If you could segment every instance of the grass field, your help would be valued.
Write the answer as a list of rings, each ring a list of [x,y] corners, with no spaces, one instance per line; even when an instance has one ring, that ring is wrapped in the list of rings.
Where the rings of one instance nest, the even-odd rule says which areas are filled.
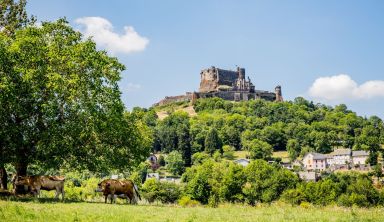
[[[279,203],[273,204],[269,206],[261,206],[255,207],[236,205],[224,205],[217,208],[208,208],[204,207],[186,208],[164,205],[166,206],[132,205],[121,204],[87,203],[50,203],[28,202],[0,201],[0,221],[87,221],[172,221],[237,221],[297,221],[384,221],[384,208],[361,209],[363,208],[317,207],[310,206],[306,207],[294,207]]]
[[[235,151],[234,154],[234,158],[237,159],[246,158],[246,156],[248,152],[246,151],[240,150],[242,151]]]

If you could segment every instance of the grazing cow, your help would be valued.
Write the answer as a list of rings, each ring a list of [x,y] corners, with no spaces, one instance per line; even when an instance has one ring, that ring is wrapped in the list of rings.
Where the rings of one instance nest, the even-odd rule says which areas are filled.
[[[64,199],[64,184],[65,178],[62,176],[20,176],[16,178],[15,179],[14,184],[17,185],[21,185],[28,186],[31,191],[37,196],[39,197],[40,195],[40,190],[45,190],[49,191],[54,190],[56,191],[55,199],[56,197],[56,200],[61,193],[62,199],[63,201]]]
[[[130,199],[126,194],[118,194],[120,195],[114,194],[112,197],[112,194],[108,194],[108,198],[106,199],[109,199],[115,203],[116,203],[116,199],[118,198],[122,199],[126,199],[127,203],[130,203],[131,200]]]
[[[111,198],[111,204],[115,201],[116,197],[116,196],[124,198],[126,198],[128,203],[128,198],[131,204],[132,203],[137,203],[137,201],[136,197],[138,197],[141,201],[141,198],[138,192],[137,186],[130,180],[121,180],[111,179],[108,179],[104,180],[98,184],[98,189],[95,190],[98,192],[102,192],[105,197],[105,203],[107,203],[108,196],[112,197]]]

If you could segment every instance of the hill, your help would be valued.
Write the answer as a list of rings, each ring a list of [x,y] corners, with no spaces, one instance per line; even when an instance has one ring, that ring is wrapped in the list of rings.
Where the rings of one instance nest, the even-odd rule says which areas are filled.
[[[222,145],[232,146],[236,151],[248,150],[254,146],[255,141],[260,141],[271,146],[272,150],[263,152],[287,151],[290,159],[294,159],[308,152],[328,153],[337,148],[347,148],[370,151],[371,155],[370,160],[373,165],[381,158],[381,146],[384,142],[384,123],[378,116],[365,117],[359,116],[345,105],[341,104],[333,107],[322,104],[317,104],[299,97],[292,101],[280,102],[272,102],[261,99],[237,102],[228,101],[218,98],[199,99],[192,107],[188,102],[174,103],[154,108],[158,118],[153,127],[155,143],[153,150],[167,152],[174,150],[179,150],[176,130],[182,125],[187,126],[190,142],[191,154],[205,150],[205,138],[209,130],[213,128],[217,130]]]

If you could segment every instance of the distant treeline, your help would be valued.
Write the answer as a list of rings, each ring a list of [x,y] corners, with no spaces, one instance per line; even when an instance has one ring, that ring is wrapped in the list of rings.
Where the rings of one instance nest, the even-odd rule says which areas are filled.
[[[152,129],[154,141],[152,150],[168,153],[175,150],[182,152],[186,167],[191,164],[191,157],[194,153],[204,151],[212,154],[217,150],[222,152],[222,147],[226,145],[236,150],[245,150],[252,151],[255,159],[270,159],[273,151],[287,150],[292,160],[312,150],[321,153],[327,153],[332,151],[334,147],[340,147],[370,151],[368,162],[372,165],[376,165],[380,154],[383,150],[380,145],[384,143],[384,123],[378,116],[372,116],[368,118],[359,116],[354,112],[350,110],[343,104],[333,107],[320,104],[316,104],[301,97],[298,97],[292,101],[282,102],[271,102],[263,100],[257,100],[238,102],[225,101],[219,98],[199,99],[194,106],[197,116],[189,117],[187,113],[180,111],[173,112],[163,120],[158,120],[154,109],[133,108],[132,114],[141,119]]]

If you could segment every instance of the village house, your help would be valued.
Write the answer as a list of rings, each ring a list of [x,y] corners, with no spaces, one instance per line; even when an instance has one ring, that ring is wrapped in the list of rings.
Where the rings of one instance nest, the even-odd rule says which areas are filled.
[[[326,170],[327,166],[326,160],[327,160],[326,156],[322,154],[313,152],[309,152],[311,153],[308,153],[304,156],[303,161],[304,168],[309,171],[316,170],[322,171]]]
[[[158,164],[158,160],[155,154],[151,153],[149,157],[148,156],[147,160],[150,164],[151,165],[151,169],[154,171],[158,169],[161,166]]]
[[[280,164],[282,167],[287,169],[292,170],[293,168],[292,164],[289,162],[283,162],[283,160]]]
[[[369,152],[365,151],[364,151],[358,150],[360,151],[353,151],[352,154],[352,161],[354,165],[362,165],[366,164],[366,161],[369,155]]]
[[[307,172],[303,171],[298,173],[299,178],[305,181],[310,182],[308,181],[316,182],[318,178],[316,174],[316,172]]]
[[[304,168],[308,171],[313,171],[317,170],[322,171],[329,168],[331,171],[336,170],[345,169],[349,169],[353,167],[357,169],[358,168],[361,170],[365,170],[370,167],[366,165],[366,161],[369,156],[369,152],[360,150],[358,151],[352,151],[351,149],[347,149],[343,148],[344,149],[335,149],[332,153],[326,154],[315,153],[315,152],[308,153],[304,156],[303,161]]]
[[[328,164],[331,165],[347,165],[352,162],[351,159],[351,153],[352,153],[351,149],[336,149],[331,153],[329,154],[333,156],[333,158],[331,161],[332,164]]]
[[[334,164],[334,159],[332,155],[330,154],[325,154],[326,158],[326,162],[327,166],[328,167]]]

